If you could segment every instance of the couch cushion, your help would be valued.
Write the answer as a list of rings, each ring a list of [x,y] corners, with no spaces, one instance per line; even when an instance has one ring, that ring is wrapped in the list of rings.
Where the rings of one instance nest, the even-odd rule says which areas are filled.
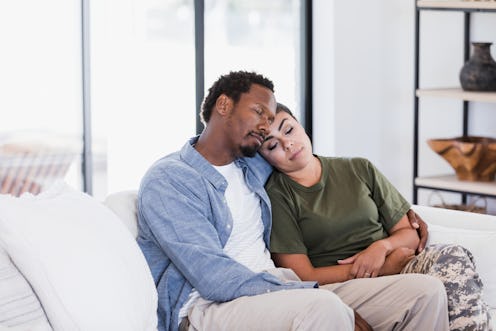
[[[32,287],[39,299],[53,328],[59,330],[157,330],[157,300],[156,289],[147,264],[134,238],[114,213],[94,198],[73,189],[62,183],[58,183],[45,192],[37,196],[25,194],[19,198],[8,196],[0,196],[0,241],[13,261]]]
[[[28,283],[12,262],[4,249],[0,247],[0,326],[16,328],[16,330],[32,330],[45,331],[52,330],[39,301]]]
[[[137,218],[137,206],[136,202],[137,196],[137,190],[127,190],[125,191],[121,191],[111,194],[105,199],[104,204],[112,210],[120,219],[123,223],[130,231],[136,239],[138,233]]]

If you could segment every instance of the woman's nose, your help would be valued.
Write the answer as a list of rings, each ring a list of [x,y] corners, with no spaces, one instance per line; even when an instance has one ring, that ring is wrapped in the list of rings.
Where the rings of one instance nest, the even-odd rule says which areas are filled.
[[[284,144],[284,149],[287,151],[291,150],[293,146],[293,142],[290,140],[286,140],[282,143]]]

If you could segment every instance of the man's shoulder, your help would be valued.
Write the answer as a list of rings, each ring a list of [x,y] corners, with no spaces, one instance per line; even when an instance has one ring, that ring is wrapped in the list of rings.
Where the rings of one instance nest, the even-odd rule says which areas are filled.
[[[248,165],[248,166],[261,181],[263,183],[265,183],[268,177],[269,177],[273,170],[272,166],[259,154],[258,153],[253,157],[245,157],[240,159],[240,160]]]
[[[169,187],[190,186],[187,184],[193,182],[192,186],[198,186],[201,175],[195,168],[183,160],[179,152],[175,152],[159,159],[149,168],[143,177],[140,184],[140,188],[138,192],[139,197],[146,192],[160,188],[166,189]]]
[[[175,152],[161,158],[152,164],[152,165],[145,174],[144,179],[157,176],[161,177],[165,175],[178,175],[184,172],[192,171],[192,168],[185,162],[181,159],[180,152]]]

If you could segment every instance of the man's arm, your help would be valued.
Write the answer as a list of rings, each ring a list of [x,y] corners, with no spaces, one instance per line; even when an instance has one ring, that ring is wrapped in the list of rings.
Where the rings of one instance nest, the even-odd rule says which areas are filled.
[[[420,242],[417,249],[417,253],[418,253],[422,252],[426,245],[428,237],[428,226],[422,219],[422,218],[411,209],[407,211],[407,216],[409,221],[413,228],[416,229],[418,234],[420,238]]]

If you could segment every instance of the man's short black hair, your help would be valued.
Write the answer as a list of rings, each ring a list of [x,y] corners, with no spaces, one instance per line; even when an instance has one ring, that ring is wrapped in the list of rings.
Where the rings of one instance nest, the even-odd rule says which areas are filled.
[[[233,100],[234,104],[238,102],[242,93],[247,93],[250,89],[252,84],[257,84],[267,88],[274,92],[273,82],[267,78],[254,72],[241,71],[237,71],[224,75],[220,76],[218,80],[211,86],[202,104],[201,117],[202,122],[206,125],[210,119],[212,111],[218,97],[222,94],[224,94]]]

